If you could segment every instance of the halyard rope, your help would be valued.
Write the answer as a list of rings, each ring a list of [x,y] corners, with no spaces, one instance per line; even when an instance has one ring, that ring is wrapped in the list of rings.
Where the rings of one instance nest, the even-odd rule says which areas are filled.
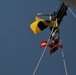
[[[33,75],[35,75],[36,72],[42,59],[47,47],[47,44],[44,49],[38,62],[33,73]],[[54,28],[54,27],[56,23],[55,23],[53,27],[49,37],[47,41],[48,44],[50,40],[50,38],[51,34],[52,35]],[[57,22],[57,19],[56,20]]]

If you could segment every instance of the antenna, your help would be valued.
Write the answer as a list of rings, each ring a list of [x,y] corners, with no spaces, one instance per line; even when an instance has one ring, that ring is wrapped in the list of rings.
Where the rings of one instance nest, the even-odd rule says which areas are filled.
[[[51,16],[51,14],[48,14],[44,13],[46,14],[42,13],[37,13],[37,16]]]

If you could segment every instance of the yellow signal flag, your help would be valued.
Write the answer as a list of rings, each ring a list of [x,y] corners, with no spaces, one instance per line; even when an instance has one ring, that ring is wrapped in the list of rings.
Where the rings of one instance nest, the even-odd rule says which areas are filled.
[[[46,28],[49,27],[54,27],[52,26],[57,27],[58,27],[58,25],[57,21],[51,20],[52,21],[45,20],[36,16],[35,20],[30,26],[31,30],[36,34],[40,32]]]

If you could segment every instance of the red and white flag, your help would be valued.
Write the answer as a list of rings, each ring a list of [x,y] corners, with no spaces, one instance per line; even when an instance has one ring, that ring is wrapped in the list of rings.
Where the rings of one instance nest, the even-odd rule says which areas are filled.
[[[40,48],[46,47],[47,43],[46,39],[45,41],[44,39],[41,43]]]
[[[50,55],[56,51],[60,48],[62,48],[62,44],[57,44],[55,47],[50,50]]]

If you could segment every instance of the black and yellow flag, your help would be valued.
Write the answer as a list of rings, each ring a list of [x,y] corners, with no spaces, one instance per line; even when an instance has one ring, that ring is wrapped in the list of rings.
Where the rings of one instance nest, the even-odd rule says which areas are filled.
[[[30,26],[31,30],[36,34],[40,32],[46,28],[49,27],[54,27],[52,26],[57,27],[58,25],[58,23],[57,22],[52,20],[50,21],[45,20],[40,18],[36,16],[35,20]]]

